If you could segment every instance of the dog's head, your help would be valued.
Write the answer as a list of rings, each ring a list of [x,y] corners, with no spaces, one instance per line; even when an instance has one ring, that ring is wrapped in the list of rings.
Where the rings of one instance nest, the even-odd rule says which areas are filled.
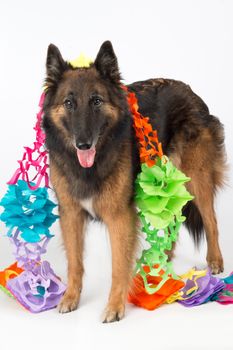
[[[121,86],[119,69],[117,59],[110,42],[106,41],[102,45],[93,64],[86,68],[78,68],[74,69],[70,64],[63,59],[61,54],[57,47],[51,44],[48,48],[47,60],[46,64],[47,72],[47,76],[45,81],[46,91],[44,106],[45,115],[43,125],[48,139],[51,132],[71,152],[75,153],[78,158],[80,165],[85,168],[90,167],[94,164],[96,154],[106,140],[112,137],[113,131],[119,123],[125,116],[128,107],[126,101],[125,94]]]

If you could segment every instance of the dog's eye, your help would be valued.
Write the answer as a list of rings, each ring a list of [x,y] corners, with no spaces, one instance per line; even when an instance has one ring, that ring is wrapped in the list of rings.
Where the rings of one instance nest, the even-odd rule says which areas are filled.
[[[70,99],[66,99],[64,103],[65,108],[69,110],[71,110],[73,108],[73,104],[71,100]]]
[[[93,105],[96,106],[100,106],[102,103],[103,102],[101,98],[97,97],[93,99]]]

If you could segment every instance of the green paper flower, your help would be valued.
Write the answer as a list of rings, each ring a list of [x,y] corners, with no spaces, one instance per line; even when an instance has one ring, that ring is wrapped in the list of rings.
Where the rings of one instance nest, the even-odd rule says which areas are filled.
[[[140,213],[157,229],[164,229],[173,221],[175,217],[178,222],[182,222],[186,219],[182,214],[182,208],[188,201],[194,198],[186,189],[184,184],[191,180],[185,174],[178,170],[166,156],[164,156],[157,161],[156,165],[149,167],[144,163],[141,167],[141,172],[138,176],[135,183],[136,185],[136,194],[135,199]]]

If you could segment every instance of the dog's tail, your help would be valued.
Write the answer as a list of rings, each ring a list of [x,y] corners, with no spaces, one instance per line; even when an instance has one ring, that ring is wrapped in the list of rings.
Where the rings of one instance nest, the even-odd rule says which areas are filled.
[[[197,207],[193,201],[191,201],[187,203],[183,209],[183,214],[186,218],[186,220],[184,223],[193,239],[196,246],[197,248],[199,245],[204,237],[204,227],[202,218],[200,213]]]

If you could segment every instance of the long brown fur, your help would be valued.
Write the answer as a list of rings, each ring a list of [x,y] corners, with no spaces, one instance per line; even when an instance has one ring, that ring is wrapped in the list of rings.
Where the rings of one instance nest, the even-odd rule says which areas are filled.
[[[177,137],[177,144],[175,152],[169,156],[175,165],[191,178],[191,182],[187,183],[187,188],[195,197],[194,202],[201,214],[206,234],[208,251],[207,252],[207,262],[213,273],[218,273],[223,271],[223,260],[218,241],[218,231],[215,211],[214,208],[214,195],[217,188],[223,185],[224,181],[224,173],[226,169],[225,162],[225,157],[224,153],[220,154],[216,152],[215,141],[212,134],[206,129],[199,133],[198,139],[194,142],[184,143],[182,139],[182,135]],[[222,159],[222,166],[219,167],[219,160]]]

